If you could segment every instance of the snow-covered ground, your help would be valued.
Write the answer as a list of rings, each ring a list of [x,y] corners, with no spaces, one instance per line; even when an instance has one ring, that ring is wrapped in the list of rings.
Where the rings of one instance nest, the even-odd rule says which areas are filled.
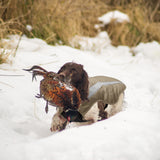
[[[19,45],[16,56],[11,64],[0,64],[0,137],[1,141],[0,146],[0,159],[4,160],[8,160],[12,159],[17,160],[51,160],[49,159],[64,160],[70,159],[99,160],[105,159],[120,160],[136,159],[143,160],[160,159],[160,82],[160,45],[156,42],[143,44],[131,49],[125,46],[114,47],[108,44],[102,48],[100,53],[89,51],[82,51],[66,46],[50,46],[40,39],[29,39],[23,36]],[[31,74],[21,69],[29,68],[33,65],[40,65],[48,70],[57,71],[62,65],[68,61],[72,61],[83,64],[85,69],[90,76],[99,75],[104,75],[114,77],[119,79],[125,83],[127,87],[125,94],[125,110],[106,120],[88,126],[74,127],[71,126],[67,129],[59,133],[51,133],[49,130],[52,116],[55,112],[55,108],[50,105],[48,114],[44,112],[45,103],[43,100],[34,98],[39,91],[39,79],[36,83],[31,81]],[[16,36],[11,36],[12,47],[16,46],[18,39]],[[132,56],[131,52],[136,53],[136,56]],[[18,76],[8,76],[10,75],[20,75]]]
[[[0,65],[0,145],[0,160],[78,160],[160,160],[160,70],[160,45],[156,42],[141,44],[134,48],[130,48],[126,46],[113,47],[107,37],[106,33],[102,33],[94,39],[88,38],[84,38],[82,44],[83,51],[66,46],[50,46],[40,39],[29,39],[23,36],[20,42],[15,58],[11,57],[12,63],[4,64]],[[110,76],[118,79],[122,81],[126,84],[127,88],[125,92],[125,110],[108,119],[88,126],[75,127],[71,124],[66,130],[58,133],[51,133],[49,129],[52,117],[55,112],[55,108],[49,105],[49,112],[47,115],[44,110],[46,102],[42,99],[36,99],[35,96],[39,91],[39,83],[40,77],[37,81],[31,82],[31,74],[21,69],[28,68],[34,65],[39,65],[48,70],[57,71],[65,63],[71,61],[83,64],[86,71],[88,72],[89,76],[102,75]],[[15,48],[20,37],[10,35],[10,39],[6,41],[10,44],[9,49]],[[96,44],[96,49],[92,47]],[[136,56],[131,56],[133,52]]]

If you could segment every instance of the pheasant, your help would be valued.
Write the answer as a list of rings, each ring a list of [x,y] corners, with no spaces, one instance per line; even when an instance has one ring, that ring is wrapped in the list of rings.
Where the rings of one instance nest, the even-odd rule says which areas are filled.
[[[32,82],[38,75],[43,76],[43,78],[40,82],[40,94],[37,94],[36,97],[39,98],[43,98],[46,102],[45,110],[47,114],[48,112],[48,104],[49,104],[56,107],[62,107],[63,109],[63,114],[65,118],[67,117],[68,119],[68,110],[72,110],[69,113],[72,111],[73,112],[75,111],[74,115],[78,117],[80,113],[77,114],[78,111],[76,110],[79,108],[81,101],[80,95],[78,90],[74,87],[68,83],[66,82],[61,81],[58,74],[54,72],[49,72],[39,66],[33,66],[32,68],[28,69],[23,69],[26,71],[30,71],[32,74]],[[77,119],[75,118],[74,118],[75,120]],[[71,115],[70,113],[69,115]]]

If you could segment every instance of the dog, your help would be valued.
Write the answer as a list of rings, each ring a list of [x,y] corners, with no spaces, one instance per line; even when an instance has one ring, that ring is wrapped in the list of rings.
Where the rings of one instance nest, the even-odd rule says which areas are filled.
[[[103,76],[96,76],[94,77],[90,77],[89,80],[89,90],[88,101],[81,104],[79,108],[79,111],[86,120],[92,119],[93,122],[95,122],[99,120],[103,120],[108,118],[112,116],[121,111],[123,106],[124,92],[126,88],[126,86],[124,83],[117,79],[111,77]],[[97,106],[96,104],[97,102]]]
[[[126,89],[126,85],[122,82],[117,79],[111,77],[103,76],[97,76],[93,77],[90,77],[87,82],[88,88],[87,95],[89,96],[85,97],[85,99],[87,101],[83,101],[80,106],[78,111],[88,122],[82,124],[89,124],[102,120],[106,119],[114,115],[122,110],[124,95],[124,90]],[[67,120],[62,116],[62,110],[59,108],[54,116],[53,115],[51,126],[51,131],[59,131],[65,129],[66,125],[70,122],[65,121]],[[69,75],[66,70],[67,69],[62,67],[57,73],[62,74],[63,79],[65,79],[65,75]],[[67,63],[67,67],[69,65],[70,70],[72,71],[72,63]],[[77,75],[75,74],[73,75],[71,71],[71,77]],[[76,67],[75,63],[73,63]],[[76,79],[75,76],[74,79]]]
[[[82,102],[83,101],[89,100],[88,99],[88,95],[89,87],[88,89],[89,85],[88,76],[87,72],[83,69],[83,65],[72,62],[67,62],[69,63],[64,64],[60,69],[58,72],[59,76],[61,80],[66,81],[68,82],[76,88],[77,88],[80,94]]]

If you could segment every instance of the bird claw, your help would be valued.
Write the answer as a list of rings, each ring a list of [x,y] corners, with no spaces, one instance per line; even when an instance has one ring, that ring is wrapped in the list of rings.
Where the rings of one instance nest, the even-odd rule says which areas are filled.
[[[46,103],[45,109],[46,115],[48,112],[48,100]]]
[[[38,98],[42,98],[42,95],[40,94],[38,94],[34,97]]]

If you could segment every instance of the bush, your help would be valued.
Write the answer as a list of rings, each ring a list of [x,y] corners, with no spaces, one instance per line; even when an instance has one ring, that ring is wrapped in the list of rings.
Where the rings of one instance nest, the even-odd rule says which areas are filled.
[[[96,33],[96,31],[93,24],[97,23],[97,17],[101,15],[105,11],[107,7],[100,1],[90,0],[51,0],[27,0],[23,1],[15,0],[10,0],[6,3],[1,3],[0,12],[1,20],[6,23],[6,30],[10,29],[13,30],[17,30],[22,32],[26,34],[30,37],[37,37],[41,38],[45,40],[49,43],[53,44],[61,40],[64,44],[68,44],[69,40],[75,35],[81,35],[94,36]],[[32,32],[27,31],[25,27],[29,23],[33,28]],[[12,20],[12,23],[7,23]]]
[[[102,29],[107,31],[112,41],[112,44],[117,46],[118,45],[122,45],[135,46],[141,42],[147,42],[155,40],[159,42],[160,42],[160,1],[158,0],[141,0],[137,1],[133,0],[120,0],[122,1],[116,0],[108,0],[106,4],[110,6],[109,9],[113,10],[117,9],[127,14],[130,18],[131,22],[129,23],[124,22],[123,24],[112,22],[104,28]]]
[[[0,0],[0,39],[4,38],[8,34],[21,34],[23,33],[30,37],[37,37],[45,40],[47,43],[52,44],[59,43],[57,42],[61,41],[65,44],[69,44],[70,39],[75,35],[86,36],[95,36],[97,33],[97,29],[96,31],[93,25],[99,23],[97,19],[98,17],[107,12],[116,9],[128,14],[131,20],[131,23],[116,24],[113,22],[109,25],[102,29],[107,31],[114,45],[125,45],[134,46],[141,42],[146,42],[154,40],[160,41],[160,4],[159,0],[141,0],[137,1],[133,0]],[[33,31],[28,31],[25,26],[29,24],[33,27]]]

